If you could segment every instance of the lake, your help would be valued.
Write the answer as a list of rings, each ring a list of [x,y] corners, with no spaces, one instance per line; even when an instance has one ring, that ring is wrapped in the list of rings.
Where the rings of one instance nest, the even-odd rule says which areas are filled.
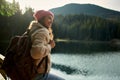
[[[108,53],[103,53],[87,54],[68,54],[60,53],[52,54],[52,60],[53,64],[52,68],[51,73],[58,75],[66,79],[67,80],[120,80],[120,53],[118,52],[106,52]]]
[[[93,43],[86,42],[88,43],[80,42],[70,42],[72,43],[66,42],[60,42],[59,44],[58,42],[54,50],[53,48],[52,55],[52,68],[51,73],[58,75],[66,79],[67,80],[120,80],[120,49],[118,45],[116,46],[112,46],[108,43],[104,42],[91,42]]]

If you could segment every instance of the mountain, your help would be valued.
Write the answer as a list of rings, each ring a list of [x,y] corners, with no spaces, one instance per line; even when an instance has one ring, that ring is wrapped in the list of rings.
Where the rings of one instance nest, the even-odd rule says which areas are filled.
[[[120,12],[119,11],[115,11],[110,9],[104,8],[103,7],[92,4],[80,4],[73,3],[65,5],[64,6],[51,9],[49,10],[51,11],[56,15],[62,14],[61,15],[76,14],[83,14],[95,16],[106,18],[114,20],[118,20],[119,19],[120,21]]]

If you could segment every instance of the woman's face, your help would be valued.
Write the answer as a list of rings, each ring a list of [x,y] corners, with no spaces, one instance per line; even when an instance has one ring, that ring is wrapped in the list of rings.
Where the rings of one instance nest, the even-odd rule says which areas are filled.
[[[53,17],[50,15],[46,16],[44,18],[44,26],[48,28],[50,28],[52,25],[53,21]]]

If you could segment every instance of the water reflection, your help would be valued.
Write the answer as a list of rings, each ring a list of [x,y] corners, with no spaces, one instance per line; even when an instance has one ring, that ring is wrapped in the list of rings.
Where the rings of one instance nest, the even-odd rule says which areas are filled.
[[[93,55],[92,54],[88,55],[90,54],[70,54],[58,53],[52,54],[52,60],[53,64],[52,68],[55,70],[57,71],[53,73],[57,73],[57,75],[63,75],[60,77],[64,77],[67,80],[120,80],[120,61],[119,63],[120,59],[120,53],[118,52],[106,52],[104,53],[97,53]]]
[[[57,53],[55,52],[66,53],[87,53],[100,52],[104,52],[119,51],[120,49],[120,48],[116,46],[112,47],[114,46],[111,46],[111,44],[107,42],[58,42],[57,41],[56,46],[53,50],[53,54],[54,52]]]
[[[87,70],[80,70],[76,68],[74,68],[70,66],[59,64],[52,63],[52,68],[59,70],[62,72],[64,72],[68,75],[72,75],[79,74],[86,76],[89,75],[89,71]]]

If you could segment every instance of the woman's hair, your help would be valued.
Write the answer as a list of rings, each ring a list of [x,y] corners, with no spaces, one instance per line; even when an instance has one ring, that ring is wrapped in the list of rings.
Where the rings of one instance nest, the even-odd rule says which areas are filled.
[[[44,20],[45,18],[45,16],[43,17],[39,20],[38,21],[41,25],[45,26]]]
[[[50,40],[53,40],[54,38],[53,32],[51,31],[53,31],[51,27],[49,29],[48,27],[50,38]]]
[[[53,31],[51,27],[47,28],[49,32],[50,38],[50,40],[53,40],[54,36],[52,31]],[[46,17],[42,17],[38,22],[42,25],[45,26],[44,22],[44,18]]]

